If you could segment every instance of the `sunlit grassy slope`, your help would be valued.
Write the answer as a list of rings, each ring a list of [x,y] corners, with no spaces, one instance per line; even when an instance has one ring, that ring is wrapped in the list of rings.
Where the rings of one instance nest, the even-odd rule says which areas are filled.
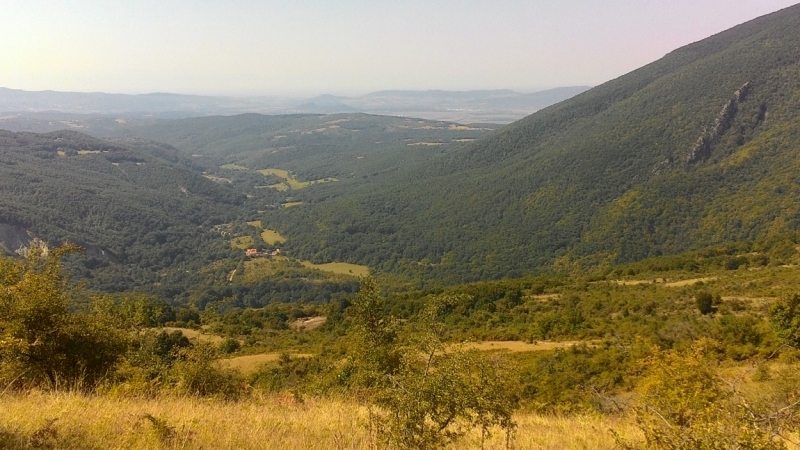
[[[33,392],[27,395],[6,395],[0,398],[0,448],[29,448],[32,442],[40,444],[40,448],[87,449],[286,449],[371,449],[374,441],[367,432],[367,408],[346,400],[299,399],[289,394],[231,403],[186,398],[128,399],[74,394]],[[613,448],[612,428],[625,436],[636,439],[639,434],[626,419],[585,416],[558,418],[524,414],[516,417],[519,425],[514,437],[514,449],[592,449]],[[455,448],[461,449],[480,448],[479,432],[473,432]],[[486,449],[505,449],[505,437],[498,432],[487,441]]]

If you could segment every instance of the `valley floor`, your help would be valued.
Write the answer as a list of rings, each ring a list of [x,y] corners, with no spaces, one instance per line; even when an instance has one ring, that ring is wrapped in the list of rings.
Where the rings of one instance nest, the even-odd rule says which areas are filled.
[[[141,449],[366,449],[375,448],[368,429],[368,410],[351,401],[312,398],[298,399],[289,394],[285,394],[236,402],[189,398],[136,399],[63,393],[32,392],[28,394],[3,395],[0,400],[0,448]],[[597,416],[577,416],[565,418],[521,413],[516,416],[518,427],[513,438],[512,448],[527,449],[599,449],[615,447],[610,429],[631,440],[641,437],[630,419]],[[497,431],[486,443],[485,449],[506,449],[504,435]],[[480,434],[476,431],[458,443],[458,448],[480,448]]]

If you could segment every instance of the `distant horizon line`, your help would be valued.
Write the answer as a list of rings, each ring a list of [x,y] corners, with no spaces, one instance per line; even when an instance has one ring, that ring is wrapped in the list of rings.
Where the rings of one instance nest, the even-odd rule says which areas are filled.
[[[500,92],[505,91],[520,94],[532,94],[566,88],[591,88],[595,86],[586,84],[584,85],[570,85],[528,89],[500,88],[460,89],[444,89],[440,88],[420,89],[380,89],[368,91],[361,93],[335,93],[335,91],[323,91],[319,93],[304,93],[294,92],[290,93],[232,94],[214,94],[186,93],[163,91],[154,91],[138,93],[98,91],[76,91],[52,89],[31,90],[0,86],[0,90],[5,90],[30,93],[93,94],[98,95],[133,96],[164,95],[170,95],[192,97],[235,98],[279,98],[294,99],[299,98],[306,99],[327,96],[347,98],[360,97],[383,92],[418,92],[422,93],[429,92],[458,93],[483,92]]]

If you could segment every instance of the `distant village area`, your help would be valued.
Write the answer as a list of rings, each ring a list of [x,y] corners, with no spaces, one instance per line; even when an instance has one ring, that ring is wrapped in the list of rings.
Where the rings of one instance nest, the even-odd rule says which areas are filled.
[[[272,250],[268,250],[260,251],[255,248],[246,248],[245,251],[245,255],[250,258],[271,257],[281,256],[281,250],[278,248]]]

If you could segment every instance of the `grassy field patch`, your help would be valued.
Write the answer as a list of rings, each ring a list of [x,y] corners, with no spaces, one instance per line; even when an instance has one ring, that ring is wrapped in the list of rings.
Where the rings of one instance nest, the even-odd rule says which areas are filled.
[[[277,176],[281,178],[288,179],[290,176],[288,171],[280,169],[270,168],[271,169],[266,169],[258,170],[258,173],[259,172],[265,176],[272,175],[273,175]]]
[[[266,176],[273,175],[284,179],[284,182],[275,184],[268,186],[279,191],[296,190],[302,189],[314,184],[321,183],[338,181],[338,179],[333,177],[310,181],[300,181],[298,180],[286,170],[273,168],[269,168],[257,171]]]
[[[503,350],[513,352],[527,352],[553,350],[560,348],[566,348],[581,344],[583,341],[567,341],[557,342],[543,341],[530,343],[521,341],[485,341],[464,344],[467,349],[474,349],[482,351]]]
[[[336,262],[320,264],[315,264],[308,261],[301,261],[302,265],[308,268],[315,269],[336,274],[345,275],[349,275],[361,277],[368,276],[370,269],[366,266],[340,262]]]
[[[662,285],[665,287],[681,287],[690,286],[699,283],[706,283],[712,281],[716,281],[719,277],[704,277],[700,278],[695,278],[683,280],[670,281],[669,279],[661,278],[638,280],[611,280],[610,283],[616,284],[622,286],[632,286],[654,284]]]
[[[252,237],[248,236],[242,236],[231,239],[231,247],[239,249],[246,249],[252,247],[254,243]]]
[[[263,228],[261,220],[258,220],[254,221],[246,222],[247,224],[256,228],[259,229]]]
[[[327,319],[325,316],[315,316],[311,317],[301,318],[291,322],[289,326],[293,329],[298,330],[312,330],[319,327],[325,323]]]
[[[190,339],[196,339],[203,342],[218,343],[222,342],[224,339],[218,335],[205,334],[198,330],[187,328],[165,327],[161,330],[168,332],[179,331],[186,337]]]
[[[224,359],[220,359],[219,363],[224,367],[238,370],[245,374],[253,373],[265,364],[278,361],[280,357],[280,353],[268,353],[264,354],[248,355]],[[302,353],[304,354],[290,354],[291,358],[310,358],[314,355]]]
[[[45,392],[35,391],[29,394],[4,396],[0,416],[4,430],[24,443],[53,418],[55,448],[109,448],[112,442],[114,448],[156,449],[171,448],[194,449],[240,449],[269,448],[290,450],[311,449],[347,449],[354,450],[375,448],[367,426],[369,414],[367,406],[352,401],[309,397],[299,404],[294,396],[282,393],[261,396],[235,402],[218,401],[187,397],[131,398],[115,396],[88,395],[77,392]],[[513,448],[550,450],[615,448],[611,428],[628,440],[642,441],[642,437],[631,418],[618,416],[587,415],[559,416],[518,413],[514,418],[518,424],[511,444]],[[145,414],[157,418],[173,429],[174,436],[167,444],[145,419]],[[481,434],[476,426],[455,448],[481,448]],[[494,450],[507,448],[504,434],[497,429],[486,440],[484,448]]]
[[[287,202],[282,204],[283,207],[285,208],[289,208],[298,206],[302,204],[304,202],[298,201],[294,201],[296,202]]]
[[[699,283],[705,283],[717,280],[717,277],[704,277],[702,278],[697,278],[666,283],[663,285],[666,287],[682,287],[692,285]]]
[[[261,232],[261,237],[264,242],[270,245],[277,245],[282,243],[286,241],[286,238],[281,235],[281,234],[274,230],[266,229]]]

